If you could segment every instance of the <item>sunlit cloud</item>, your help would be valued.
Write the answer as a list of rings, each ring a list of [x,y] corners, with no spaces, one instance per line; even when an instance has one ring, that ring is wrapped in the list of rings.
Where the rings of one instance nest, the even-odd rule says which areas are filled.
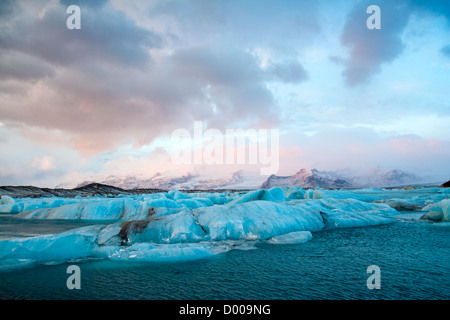
[[[243,169],[259,170],[257,166],[218,166],[208,168],[191,165],[180,166],[172,163],[169,155],[174,146],[171,135],[177,129],[193,130],[194,121],[203,121],[205,128],[225,129],[277,129],[280,133],[280,166],[278,174],[293,174],[303,167],[329,170],[381,166],[449,176],[448,160],[450,93],[446,85],[450,82],[449,64],[450,6],[447,1],[297,1],[252,0],[240,1],[122,1],[116,0],[78,1],[82,14],[82,30],[68,30],[66,8],[72,1],[8,1],[0,1],[0,184],[35,184],[51,187],[67,181],[75,185],[82,181],[111,175],[148,176],[167,171],[183,173],[202,170],[225,176],[231,172]],[[381,30],[370,30],[366,28],[367,8],[372,3],[381,7]]]

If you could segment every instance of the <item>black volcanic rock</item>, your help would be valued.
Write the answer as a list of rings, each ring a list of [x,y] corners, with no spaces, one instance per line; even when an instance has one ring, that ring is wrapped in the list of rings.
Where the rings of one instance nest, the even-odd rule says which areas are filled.
[[[167,190],[153,189],[141,189],[127,190],[107,185],[96,183],[92,183],[85,186],[72,189],[66,189],[58,188],[54,189],[46,188],[40,188],[32,186],[6,186],[0,187],[0,195],[6,195],[15,198],[22,198],[27,197],[31,198],[50,197],[56,196],[57,197],[65,197],[70,198],[78,196],[84,197],[100,195],[105,196],[112,196],[138,194],[146,194],[160,192],[164,192]]]
[[[450,180],[446,182],[441,185],[441,187],[448,188],[450,187]]]

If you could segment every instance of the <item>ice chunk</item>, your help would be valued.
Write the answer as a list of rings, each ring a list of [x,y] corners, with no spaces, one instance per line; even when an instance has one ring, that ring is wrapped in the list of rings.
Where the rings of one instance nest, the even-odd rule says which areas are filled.
[[[115,223],[108,225],[104,228],[100,230],[97,238],[97,244],[101,246],[106,245],[112,245],[117,246],[121,245],[122,240],[119,236],[120,233],[123,228],[123,224],[124,223],[120,222],[119,223]]]
[[[296,231],[298,232],[293,232],[273,237],[267,241],[268,243],[275,244],[294,244],[303,243],[308,241],[312,239],[312,235],[310,231]]]
[[[167,193],[167,197],[175,201],[177,200],[191,198],[191,196],[187,194],[185,194],[177,190],[172,190]]]
[[[13,214],[21,212],[23,209],[23,203],[10,203],[6,204],[0,204],[0,213],[11,213]]]
[[[122,237],[127,243],[131,244],[139,242],[166,243],[177,243],[198,242],[204,240],[206,235],[206,231],[203,228],[194,218],[190,210],[186,209],[176,213],[148,219],[149,220],[131,221],[128,230],[124,233]]]
[[[90,256],[92,249],[96,247],[96,242],[98,231],[104,227],[96,225],[81,228],[54,235],[45,235],[22,239],[6,240],[0,241],[0,269],[5,269],[14,268],[23,264],[22,262],[26,261],[26,265],[37,262],[75,259]]]
[[[124,199],[108,199],[110,200],[88,203],[76,203],[54,208],[43,208],[30,211],[26,211],[18,214],[18,218],[37,219],[94,219],[98,220],[103,219],[119,219],[123,216],[124,210]]]
[[[151,207],[147,204],[132,199],[124,198],[117,198],[113,199],[101,199],[97,201],[73,203],[53,208],[43,208],[22,212],[17,215],[18,218],[31,219],[81,219],[104,220],[114,220],[121,219],[125,220],[138,219],[145,219],[149,213]]]
[[[201,201],[198,199],[179,199],[181,200],[177,200],[176,203],[181,206],[191,209],[195,209],[197,208],[209,206],[204,202],[206,201]],[[209,204],[212,205],[211,201],[209,201]]]
[[[449,222],[450,220],[450,199],[446,199],[441,201],[440,202],[428,205],[421,210],[424,211],[429,211],[428,213],[423,216],[423,218],[429,219],[435,221]]]
[[[181,206],[177,204],[174,200],[168,199],[154,199],[148,202],[149,206],[153,207],[157,207],[174,208],[180,208]]]
[[[207,194],[202,194],[202,196],[210,200],[213,205],[215,204],[220,205],[221,205],[225,204],[231,201],[235,198],[235,196],[228,193],[205,193]]]
[[[1,200],[0,204],[14,204],[15,202],[15,201],[12,197],[4,195],[5,196],[1,196]]]
[[[239,197],[239,198],[235,199],[228,203],[229,204],[235,204],[248,202],[252,201],[261,200],[276,202],[281,202],[285,201],[285,198],[284,193],[282,189],[277,187],[278,188],[273,188],[268,190],[266,189],[261,189],[250,191]]]
[[[289,206],[301,207],[305,209],[309,208],[319,211],[322,217],[326,229],[353,227],[358,227],[371,226],[391,223],[395,221],[394,216],[399,213],[394,209],[385,204],[375,203],[369,203],[352,199],[320,199],[318,200],[296,200],[285,203]]]
[[[214,241],[229,240],[266,240],[275,236],[296,231],[317,231],[323,228],[323,221],[318,210],[312,210],[308,208],[289,206],[279,203],[261,200],[235,204],[223,206],[218,206],[203,208],[192,210],[195,218],[208,234],[209,239]]]
[[[271,201],[283,202],[286,200],[284,192],[280,187],[275,187],[268,190],[271,195],[272,196],[274,200]]]
[[[306,191],[303,189],[299,187],[286,187],[282,190],[284,190],[285,196],[286,201],[298,199],[304,199],[304,198]]]
[[[112,260],[127,261],[167,262],[183,261],[200,259],[228,251],[229,248],[222,246],[216,246],[206,243],[169,244],[138,243],[128,247],[123,247],[111,246],[101,247],[96,249],[97,254],[102,255]]]
[[[423,201],[414,201],[419,199],[402,199],[394,198],[392,199],[386,199],[376,200],[375,203],[384,203],[395,209],[399,211],[419,211],[422,209],[423,205]]]

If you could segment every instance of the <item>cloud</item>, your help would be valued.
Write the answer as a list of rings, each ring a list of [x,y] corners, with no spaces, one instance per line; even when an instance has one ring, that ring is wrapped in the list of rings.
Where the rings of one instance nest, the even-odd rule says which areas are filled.
[[[49,77],[54,75],[53,67],[48,63],[38,58],[23,52],[8,52],[4,50],[0,50],[0,80],[6,80],[10,79],[17,80],[37,80],[43,78]]]
[[[77,171],[89,172],[84,166],[83,161],[76,152],[66,147],[57,146],[50,143],[40,143],[36,141],[26,139],[17,134],[5,126],[0,126],[0,148],[2,151],[2,157],[0,157],[0,185],[36,185],[46,187],[55,187],[68,172]],[[51,137],[46,138],[51,140]]]
[[[53,64],[65,65],[75,64],[79,66],[87,61],[99,60],[122,65],[129,65],[140,66],[148,60],[147,50],[151,48],[160,47],[162,43],[162,38],[151,31],[140,28],[120,11],[115,10],[109,6],[93,7],[83,7],[81,14],[82,30],[67,30],[66,25],[67,15],[63,6],[52,6],[46,9],[43,16],[39,17],[34,10],[29,9],[26,2],[16,9],[17,13],[1,23],[3,28],[0,34],[0,46],[6,50],[14,52],[25,52]]]
[[[0,1],[0,116],[1,122],[0,143],[6,155],[0,160],[0,180],[5,181],[59,181],[65,176],[79,179],[92,172],[111,173],[115,170],[126,172],[154,166],[164,168],[166,161],[160,157],[143,155],[148,149],[139,147],[157,141],[163,148],[165,139],[177,128],[191,130],[195,120],[202,120],[208,128],[280,128],[280,132],[308,131],[309,136],[293,137],[291,142],[282,146],[285,167],[340,165],[383,162],[394,158],[407,164],[410,159],[398,155],[399,150],[416,150],[412,158],[444,167],[443,160],[450,158],[444,151],[436,160],[437,148],[446,148],[445,143],[432,147],[418,137],[389,142],[372,131],[356,130],[355,125],[398,130],[394,118],[405,124],[404,132],[420,134],[432,127],[429,137],[445,136],[431,119],[424,122],[424,107],[431,105],[445,110],[445,72],[439,71],[437,78],[427,76],[432,69],[421,60],[414,71],[395,80],[383,78],[382,70],[406,53],[405,63],[395,64],[396,70],[404,70],[413,55],[406,45],[414,41],[413,34],[403,32],[412,15],[426,13],[427,17],[449,18],[448,1],[362,1],[344,5],[340,2],[251,0],[235,1],[185,1],[165,0],[124,2],[119,0],[85,1],[6,1]],[[371,4],[379,4],[382,11],[382,30],[366,29],[366,7]],[[66,29],[66,6],[77,3],[81,8],[82,30]],[[438,43],[440,33],[422,43],[430,46],[420,52],[425,58],[429,48],[442,48],[441,53],[447,56],[446,41]],[[388,81],[359,89],[353,87],[373,81],[377,75]],[[136,148],[131,160],[119,150],[124,146]],[[353,127],[348,131],[325,130],[327,125]],[[401,91],[400,87],[418,83],[427,83]],[[421,155],[414,143],[428,151],[428,155]],[[405,114],[417,116],[414,123]],[[341,70],[346,85],[338,78]],[[335,38],[342,28],[341,38]]]
[[[181,43],[185,37],[191,41],[201,39],[202,43],[234,42],[249,48],[256,46],[264,48],[269,48],[284,55],[294,53],[297,48],[307,46],[321,30],[320,24],[318,20],[318,13],[319,7],[318,3],[311,1],[286,0],[282,1],[264,0],[220,1],[211,1],[193,0],[188,2],[172,0],[161,0],[153,2],[148,10],[151,19],[163,16],[170,21],[171,29],[178,29]]]
[[[320,170],[336,170],[349,169],[356,172],[363,173],[378,166],[390,169],[399,169],[413,172],[420,176],[439,176],[442,180],[450,175],[450,171],[446,163],[450,157],[450,142],[433,139],[426,139],[416,135],[404,135],[384,136],[369,128],[355,127],[353,128],[330,128],[322,130],[310,137],[298,135],[283,138],[280,165],[286,175],[294,173],[303,167],[308,168],[316,168]],[[294,139],[294,144],[289,142]],[[292,170],[288,173],[286,169]]]
[[[304,67],[298,61],[292,60],[286,60],[279,63],[274,63],[268,66],[266,70],[270,75],[279,80],[285,83],[299,83],[304,81],[308,79],[308,74]]]
[[[382,70],[382,66],[395,60],[403,51],[404,47],[401,39],[401,35],[408,21],[409,15],[408,9],[404,3],[389,1],[363,1],[356,4],[348,16],[344,28],[341,40],[342,44],[350,50],[350,57],[344,62],[345,67],[343,74],[346,82],[349,86],[353,86],[369,82],[371,78]],[[370,15],[366,13],[367,6],[375,4],[379,5],[381,13],[381,29],[375,29],[371,30],[367,28],[366,22]]]
[[[0,96],[3,106],[0,110],[1,121],[9,127],[42,128],[64,132],[68,146],[77,149],[85,155],[93,155],[130,142],[139,147],[162,135],[169,136],[174,129],[182,127],[189,129],[195,120],[203,120],[213,127],[221,128],[238,126],[259,127],[273,127],[279,123],[276,101],[266,84],[271,81],[298,83],[307,79],[307,72],[303,66],[289,55],[281,56],[265,70],[259,64],[259,58],[230,38],[223,42],[203,43],[203,33],[189,43],[172,44],[166,31],[157,32],[140,26],[127,15],[107,2],[93,6],[82,6],[82,30],[68,30],[65,26],[66,12],[62,5],[48,5],[40,16],[25,3],[21,6],[17,5],[15,16],[1,21],[4,31],[0,32],[1,56]],[[188,19],[179,17],[182,23],[194,23],[197,15],[207,9],[196,1],[182,4],[175,2],[173,8],[164,3],[164,14],[179,16],[179,6],[193,6]],[[305,23],[307,28],[314,28],[313,18],[298,22],[284,4],[279,12],[292,19],[275,28],[280,32],[290,26]],[[253,36],[258,32],[255,26],[248,31]],[[263,16],[270,15],[270,9],[264,8]],[[215,31],[220,30],[220,23],[214,22]],[[249,13],[251,8],[248,2],[244,7]],[[252,20],[256,22],[258,16],[252,12]],[[227,24],[236,21],[226,16]],[[235,13],[237,9],[232,6],[228,9]],[[239,20],[245,27],[247,22]]]
[[[337,56],[329,57],[334,62],[344,65],[343,76],[347,85],[351,87],[370,82],[373,77],[381,72],[383,67],[391,63],[403,53],[405,48],[404,44],[402,40],[403,32],[412,14],[422,15],[444,16],[450,24],[450,3],[445,0],[425,1],[427,0],[413,0],[404,2],[381,0],[374,1],[364,0],[357,3],[349,14],[345,23],[343,32],[341,38],[341,42],[349,51],[349,56],[347,59]],[[366,26],[366,20],[370,15],[365,12],[369,5],[379,5],[381,12],[381,29],[369,30]],[[446,54],[446,47],[442,47],[441,53]]]
[[[14,6],[15,1],[13,0],[4,0],[0,2],[0,17],[4,17],[13,13],[15,4]]]
[[[448,45],[447,45],[441,48],[441,53],[447,57],[450,58],[450,44]]]
[[[32,163],[31,167],[36,168],[37,168],[42,171],[47,171],[52,169],[55,168],[54,160],[53,158],[48,156],[43,156],[45,157],[34,157],[33,163]]]

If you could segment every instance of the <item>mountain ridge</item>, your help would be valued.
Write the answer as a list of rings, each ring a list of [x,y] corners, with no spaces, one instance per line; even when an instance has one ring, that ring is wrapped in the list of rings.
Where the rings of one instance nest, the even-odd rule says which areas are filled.
[[[216,176],[205,176],[197,172],[190,172],[183,175],[168,176],[164,174],[158,173],[149,178],[145,178],[129,176],[125,177],[109,176],[106,179],[97,181],[99,183],[113,186],[128,190],[139,189],[187,190],[222,189],[250,189],[295,186],[306,188],[314,188],[318,187],[327,189],[344,188],[364,188],[371,187],[378,188],[402,186],[415,183],[423,182],[422,178],[414,174],[397,169],[388,170],[377,167],[368,173],[359,175],[346,172],[328,171],[320,171],[317,169],[302,169],[290,176],[284,176],[272,175],[265,179],[261,176],[257,177],[247,175],[242,171],[233,172],[227,176],[218,177]],[[77,187],[81,187],[95,181],[86,181],[79,184]]]
[[[364,182],[369,176],[358,176],[345,180],[343,174],[330,171],[325,171],[302,169],[295,174],[290,176],[279,176],[273,175],[268,178],[263,183],[254,187],[242,188],[244,187],[234,188],[232,184],[224,185],[224,181],[231,181],[232,180],[242,182],[246,178],[240,173],[234,173],[229,180],[226,178],[219,178],[217,183],[222,186],[219,188],[214,188],[214,183],[204,184],[202,189],[179,189],[184,192],[242,192],[262,188],[268,189],[274,187],[294,186],[297,183],[305,182],[301,187],[306,189],[319,187],[325,189],[337,189],[341,188],[356,189],[361,187],[350,185],[355,182],[351,179]],[[97,182],[87,181],[74,188],[41,188],[33,186],[0,186],[0,195],[18,198],[31,197],[31,198],[46,197],[77,197],[96,196],[98,195],[115,197],[121,195],[132,195],[145,194],[170,191],[169,189],[155,188],[140,188],[138,187],[129,189]],[[393,179],[395,178],[398,184],[406,178],[415,180],[420,178],[418,176],[399,170],[388,170],[383,173],[377,181],[383,181],[382,178]],[[436,183],[406,183],[402,185],[379,187],[388,189],[395,188],[403,188],[407,186],[430,187],[446,187],[450,181],[445,183],[440,182]],[[128,183],[132,182],[131,177],[126,177]],[[187,175],[180,180],[186,180]],[[198,178],[197,174],[192,176]],[[305,183],[310,183],[309,187]]]

